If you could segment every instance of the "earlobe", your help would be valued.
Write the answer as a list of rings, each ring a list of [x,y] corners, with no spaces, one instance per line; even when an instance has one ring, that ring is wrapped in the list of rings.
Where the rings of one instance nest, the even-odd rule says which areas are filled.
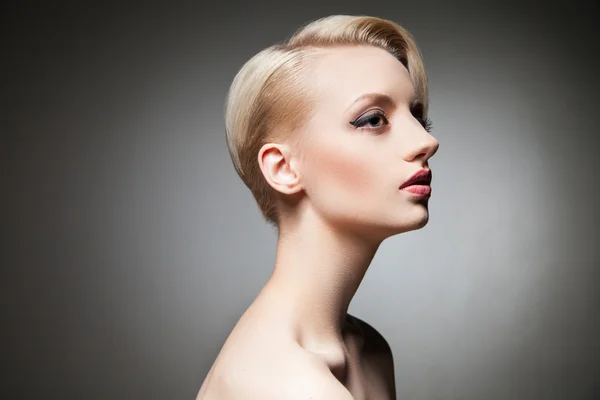
[[[258,154],[258,162],[263,175],[270,186],[279,192],[286,194],[293,194],[302,190],[300,175],[295,167],[288,147],[285,145],[274,143],[268,143],[261,148]]]

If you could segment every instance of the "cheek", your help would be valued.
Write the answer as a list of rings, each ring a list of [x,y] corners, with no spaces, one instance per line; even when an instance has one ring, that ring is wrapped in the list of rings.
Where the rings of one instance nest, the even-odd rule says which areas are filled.
[[[336,145],[320,146],[313,148],[309,157],[310,165],[309,181],[307,187],[314,198],[328,202],[334,200],[341,206],[340,202],[349,205],[356,206],[356,202],[364,203],[370,199],[374,199],[385,185],[384,179],[386,172],[383,167],[381,157],[377,157],[377,153],[357,146],[353,147]]]

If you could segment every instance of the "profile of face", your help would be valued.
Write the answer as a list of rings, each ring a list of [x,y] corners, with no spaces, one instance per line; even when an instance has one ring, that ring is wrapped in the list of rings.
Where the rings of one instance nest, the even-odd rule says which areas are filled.
[[[315,64],[312,84],[316,92],[316,105],[300,133],[300,154],[293,161],[309,204],[320,217],[337,226],[386,238],[391,235],[421,228],[426,224],[429,218],[428,204],[429,196],[399,189],[402,185],[418,171],[429,168],[428,161],[438,150],[439,142],[429,133],[414,106],[414,87],[408,71],[402,63],[385,50],[370,46],[345,46],[330,49],[319,57]]]

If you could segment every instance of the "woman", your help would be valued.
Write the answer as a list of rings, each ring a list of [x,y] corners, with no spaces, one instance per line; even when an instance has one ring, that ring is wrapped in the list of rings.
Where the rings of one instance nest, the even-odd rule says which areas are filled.
[[[386,341],[371,325],[347,314],[348,306],[380,244],[386,237],[424,227],[428,220],[431,174],[427,163],[440,146],[430,131],[427,115],[427,80],[419,51],[409,33],[391,21],[372,17],[339,15],[316,20],[303,27],[284,44],[272,46],[258,53],[243,66],[232,83],[226,106],[227,142],[236,171],[252,192],[265,219],[276,227],[278,234],[275,269],[270,279],[233,329],[199,391],[198,399],[395,399],[395,391],[392,353]]]

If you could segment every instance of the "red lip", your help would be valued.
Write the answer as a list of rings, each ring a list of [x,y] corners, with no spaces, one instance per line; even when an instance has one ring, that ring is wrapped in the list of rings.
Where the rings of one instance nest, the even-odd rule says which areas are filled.
[[[423,169],[418,171],[410,178],[404,183],[400,187],[400,189],[416,184],[429,186],[431,184],[432,176],[431,170],[427,169]]]

